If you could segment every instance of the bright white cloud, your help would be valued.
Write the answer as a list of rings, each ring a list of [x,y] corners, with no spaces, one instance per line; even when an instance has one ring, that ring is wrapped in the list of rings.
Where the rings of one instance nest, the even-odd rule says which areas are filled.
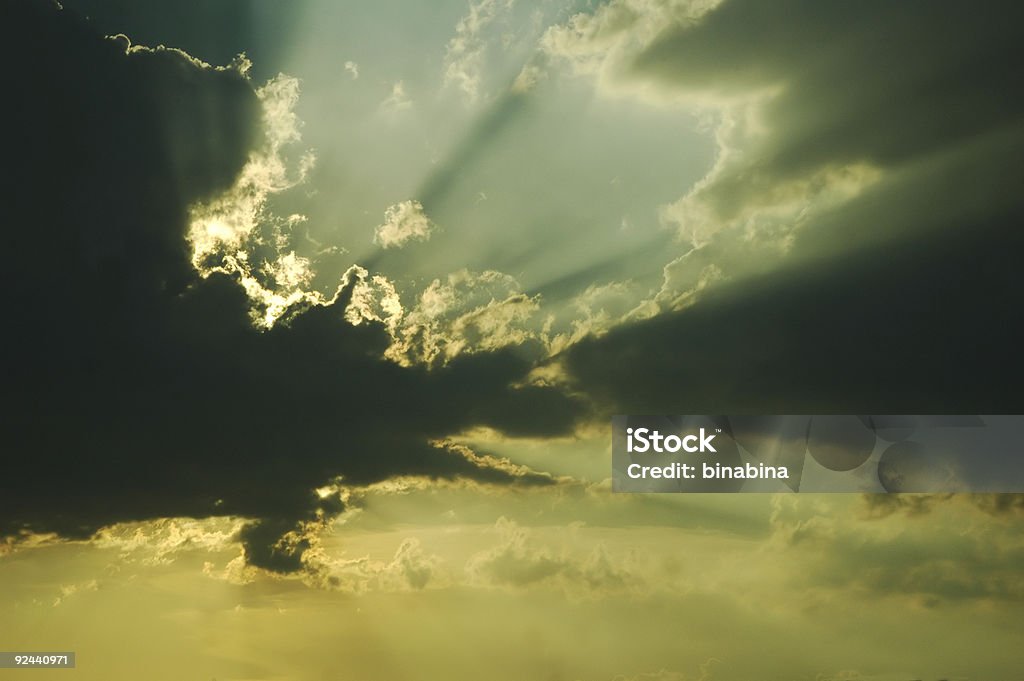
[[[189,240],[192,245],[192,263],[203,277],[218,271],[237,274],[253,305],[251,316],[257,326],[268,327],[290,306],[303,301],[322,303],[324,297],[306,288],[313,276],[310,261],[287,247],[289,234],[306,220],[302,215],[279,216],[269,209],[268,202],[272,196],[303,183],[316,160],[308,150],[291,163],[287,153],[290,146],[301,140],[300,121],[294,111],[299,97],[299,80],[281,74],[256,91],[263,108],[264,144],[251,155],[232,188],[211,200],[193,205],[190,210]],[[258,246],[269,246],[274,255],[269,258],[256,256]],[[263,243],[268,234],[270,243]]]
[[[497,271],[472,272],[461,270],[450,274],[444,279],[435,279],[420,293],[417,303],[404,317],[395,344],[389,351],[389,356],[403,363],[416,362],[444,362],[464,352],[488,351],[538,338],[533,320],[540,307],[540,297],[523,294],[515,278]]]
[[[412,241],[427,241],[438,228],[427,216],[421,203],[415,200],[408,200],[389,206],[385,211],[384,222],[375,229],[374,242],[385,248],[394,248],[401,247]]]

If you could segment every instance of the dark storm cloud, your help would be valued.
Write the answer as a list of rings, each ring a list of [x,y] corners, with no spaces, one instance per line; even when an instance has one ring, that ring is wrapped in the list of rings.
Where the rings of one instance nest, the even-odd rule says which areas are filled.
[[[667,28],[632,64],[635,75],[654,78],[673,87],[732,96],[774,87],[778,91],[762,112],[772,137],[759,155],[762,170],[778,176],[816,165],[866,159],[893,166],[916,154],[930,152],[1006,126],[1018,127],[1023,96],[1017,82],[1021,53],[1018,28],[1024,12],[1017,2],[992,2],[983,9],[969,3],[918,1],[903,2],[821,3],[810,0],[789,0],[768,4],[747,0],[726,0],[695,25]]]
[[[797,0],[770,4],[728,0],[696,22],[671,23],[623,69],[625,77],[655,82],[669,93],[713,93],[727,99],[774,91],[756,107],[758,128],[699,192],[699,198],[724,225],[751,206],[771,206],[781,191],[812,205],[820,172],[862,164],[876,172],[876,182],[851,199],[813,214],[793,235],[790,269],[719,287],[688,309],[623,328],[571,348],[564,359],[579,385],[618,413],[822,412],[952,413],[1019,412],[1024,406],[1020,349],[1024,344],[1021,316],[1024,293],[1020,275],[1024,207],[1019,193],[1024,174],[1024,92],[1018,84],[1022,55],[1019,5],[915,2],[834,4]],[[757,260],[747,244],[760,236],[740,218],[691,256],[697,263],[730,263],[734,250]]]
[[[1022,336],[1019,314],[1024,298],[1017,272],[1024,238],[1015,215],[1005,223],[965,225],[962,230],[932,236],[927,243],[915,241],[863,252],[840,263],[830,262],[789,273],[766,276],[709,294],[691,308],[613,331],[603,338],[586,340],[566,352],[567,365],[584,390],[603,401],[611,413],[862,413],[1019,413],[1024,406],[1020,352]]]
[[[501,484],[550,484],[548,476],[510,472],[431,441],[473,425],[487,425],[512,434],[540,436],[566,432],[581,414],[580,403],[544,387],[511,388],[531,367],[516,348],[455,359],[445,370],[406,369],[380,359],[390,339],[383,327],[368,322],[354,328],[342,319],[357,279],[349,279],[332,305],[293,311],[270,332],[253,329],[244,290],[226,274],[199,279],[191,267],[185,237],[188,204],[229,187],[261,136],[259,103],[249,82],[235,69],[213,69],[175,50],[126,50],[126,41],[102,38],[71,15],[43,2],[5,2],[0,57],[6,66],[7,171],[1,210],[8,254],[4,269],[6,390],[11,399],[3,414],[4,475],[0,479],[0,535],[30,529],[84,537],[106,523],[166,516],[239,515],[261,520],[242,532],[249,561],[278,570],[296,569],[307,541],[300,535],[277,541],[299,522],[341,510],[337,499],[320,500],[311,490],[342,476],[349,484],[371,483],[399,475],[470,479]]]

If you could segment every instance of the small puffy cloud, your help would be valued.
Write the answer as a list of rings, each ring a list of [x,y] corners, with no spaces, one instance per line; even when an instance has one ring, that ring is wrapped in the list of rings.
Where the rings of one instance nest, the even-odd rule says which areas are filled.
[[[400,80],[393,84],[390,94],[381,102],[380,107],[382,111],[394,115],[411,108],[413,104],[406,91],[404,81]]]
[[[349,60],[344,63],[344,68],[347,73],[349,73],[352,79],[355,80],[359,78],[359,67],[357,63],[353,61]]]
[[[374,242],[385,248],[399,248],[412,241],[424,241],[428,240],[437,227],[427,216],[421,203],[415,200],[407,200],[386,208],[384,222],[375,229]]]

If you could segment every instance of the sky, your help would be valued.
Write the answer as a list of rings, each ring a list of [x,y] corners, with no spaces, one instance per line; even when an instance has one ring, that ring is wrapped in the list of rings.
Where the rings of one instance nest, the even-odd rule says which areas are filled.
[[[3,3],[0,37],[9,119],[0,221],[7,228],[5,382],[15,399],[2,411],[5,473],[0,480],[0,650],[76,650],[77,669],[32,672],[45,678],[274,680],[521,679],[609,681],[1020,679],[1024,505],[1019,495],[616,494],[610,490],[612,414],[1022,413],[1021,237],[1024,122],[1017,4],[720,0],[350,2],[15,0]]]

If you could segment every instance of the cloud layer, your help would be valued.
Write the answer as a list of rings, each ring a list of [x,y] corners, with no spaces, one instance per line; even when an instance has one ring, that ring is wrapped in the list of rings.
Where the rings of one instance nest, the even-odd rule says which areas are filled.
[[[1012,28],[1021,10],[1013,4],[988,13],[955,3],[874,3],[834,8],[800,0],[770,6],[739,0],[711,3],[615,1],[547,32],[546,51],[591,78],[607,96],[638,96],[659,104],[705,111],[714,127],[719,149],[714,169],[681,198],[663,208],[662,218],[690,248],[665,267],[662,288],[631,315],[645,321],[622,327],[601,340],[588,339],[566,352],[566,362],[582,389],[605,400],[613,413],[710,413],[729,410],[851,412],[870,408],[899,413],[1014,411],[1023,406],[1017,386],[1022,378],[1015,349],[1024,339],[1016,310],[1024,301],[1024,290],[1014,275],[1022,245],[1019,159],[1024,151],[1024,104],[1012,65],[1024,56]]]
[[[109,523],[158,517],[228,515],[260,519],[241,532],[251,561],[277,570],[295,569],[308,544],[307,525],[342,508],[338,495],[319,496],[312,491],[342,478],[346,484],[369,484],[398,474],[446,478],[461,476],[495,484],[551,484],[549,477],[509,468],[439,440],[476,424],[533,436],[566,433],[583,413],[581,403],[545,387],[512,388],[532,366],[513,346],[465,357],[441,370],[407,369],[382,358],[391,341],[383,324],[367,320],[355,327],[344,317],[363,272],[351,269],[331,300],[300,299],[277,310],[278,322],[271,330],[258,330],[250,320],[245,268],[215,268],[202,277],[193,267],[187,236],[193,206],[233,188],[248,162],[267,148],[267,104],[245,75],[245,62],[216,69],[175,50],[130,47],[125,38],[104,39],[66,13],[41,1],[10,6],[0,42],[4,63],[31,64],[31,69],[13,68],[8,92],[14,116],[10,154],[19,171],[4,188],[3,217],[14,254],[4,276],[12,298],[7,310],[8,389],[20,399],[4,413],[5,448],[11,455],[0,495],[0,532],[51,531],[82,537]]]

